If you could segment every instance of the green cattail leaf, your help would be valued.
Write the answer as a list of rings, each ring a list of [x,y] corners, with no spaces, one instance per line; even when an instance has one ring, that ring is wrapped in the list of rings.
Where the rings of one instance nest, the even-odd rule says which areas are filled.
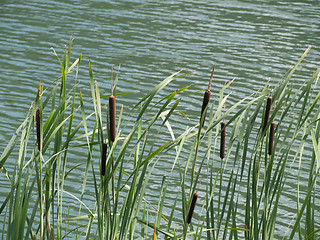
[[[2,168],[5,163],[7,159],[11,153],[16,143],[16,139],[21,130],[25,128],[29,119],[29,113],[26,118],[22,124],[18,127],[14,135],[12,136],[2,154],[0,158],[0,168]]]
[[[132,94],[136,94],[140,92],[138,91],[129,91],[127,92],[119,92],[112,94],[115,96],[124,96]],[[99,97],[101,98],[108,98],[112,95],[110,94],[106,95],[103,95]]]
[[[158,104],[166,99],[170,98],[172,93],[169,94],[160,100],[155,104],[151,107],[153,108],[156,107]],[[175,91],[176,93],[177,94],[184,91],[184,90],[188,89],[191,85],[189,85],[185,87],[177,90]]]
[[[318,141],[317,143],[316,137],[314,131],[311,131],[311,133],[313,145],[314,152],[316,156],[317,164],[317,171],[319,170],[320,164],[320,144]]]

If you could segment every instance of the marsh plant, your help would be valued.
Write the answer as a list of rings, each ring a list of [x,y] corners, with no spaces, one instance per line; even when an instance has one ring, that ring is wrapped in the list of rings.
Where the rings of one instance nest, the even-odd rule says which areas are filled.
[[[72,39],[61,60],[56,54],[61,70],[61,75],[52,90],[40,83],[35,99],[25,119],[17,129],[3,151],[0,160],[1,174],[5,175],[11,185],[0,207],[2,239],[271,239],[275,238],[294,239],[314,239],[319,237],[319,190],[316,183],[318,178],[320,161],[319,89],[318,82],[320,70],[316,70],[308,79],[296,85],[291,84],[290,80],[309,51],[310,46],[298,61],[271,90],[268,83],[258,91],[230,106],[225,91],[234,81],[227,82],[219,92],[210,93],[210,86],[215,84],[213,69],[208,88],[204,94],[204,100],[197,116],[187,116],[195,121],[184,120],[184,131],[175,132],[170,120],[177,115],[186,116],[180,108],[181,104],[188,104],[183,97],[190,94],[190,85],[163,96],[164,89],[170,89],[169,84],[179,78],[188,78],[188,74],[175,73],[163,80],[141,98],[131,110],[116,104],[127,93],[117,92],[116,87],[119,77],[118,72],[110,88],[110,79],[99,83],[94,80],[93,63],[88,62],[91,96],[83,96],[78,85],[78,73],[82,58],[82,54],[71,64],[71,51]],[[289,174],[294,168],[297,173],[295,189],[296,199],[295,205],[287,215],[279,217],[284,205],[282,195],[286,188]],[[150,190],[149,181],[158,164],[169,155],[172,165],[159,183],[157,196],[147,194]],[[173,199],[168,200],[169,179],[175,171],[179,187]],[[307,162],[308,170],[305,183],[300,179],[301,161]],[[83,184],[71,189],[75,178]],[[76,164],[72,160],[72,151],[78,152]],[[305,152],[305,146],[312,146],[312,151]],[[284,227],[283,218],[288,222]],[[198,90],[191,93],[198,95]]]

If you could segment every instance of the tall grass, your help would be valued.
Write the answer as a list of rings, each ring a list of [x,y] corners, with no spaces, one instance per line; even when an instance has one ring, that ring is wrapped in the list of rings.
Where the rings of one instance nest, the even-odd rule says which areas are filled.
[[[78,88],[78,73],[82,58],[81,54],[70,67],[72,38],[62,60],[57,56],[61,69],[59,81],[51,91],[40,86],[33,104],[25,119],[16,131],[1,155],[0,164],[1,170],[11,184],[9,192],[1,205],[2,239],[200,239],[261,239],[286,238],[314,239],[319,236],[319,195],[317,185],[320,161],[319,121],[320,114],[318,84],[320,69],[316,70],[310,79],[296,89],[289,81],[311,48],[306,50],[295,66],[288,71],[271,92],[267,83],[260,91],[237,102],[225,110],[228,96],[224,93],[233,81],[226,84],[216,96],[211,96],[211,103],[208,97],[199,112],[201,116],[188,116],[195,119],[200,118],[200,123],[193,125],[186,121],[185,132],[175,133],[169,121],[176,114],[186,115],[178,109],[183,93],[190,85],[172,92],[157,102],[152,101],[174,80],[188,75],[177,72],[160,82],[137,103],[135,107],[125,114],[124,106],[116,106],[115,97],[122,98],[125,94],[115,92],[118,74],[109,94],[101,95],[107,88],[104,82],[98,84],[94,79],[93,66],[89,61],[89,76],[92,102],[86,102]],[[289,180],[289,173],[294,165],[298,169],[296,210],[285,216],[278,217],[284,204],[282,194]],[[168,169],[168,176],[160,180],[157,201],[146,194],[149,189],[149,181],[160,160],[173,154],[172,167]],[[167,193],[173,171],[178,172],[179,189],[174,200],[168,201]],[[68,191],[67,186],[73,184],[73,179],[68,177],[82,168],[80,194]],[[300,163],[308,160],[309,171],[308,182],[302,183],[300,177]],[[70,152],[73,148],[82,153],[78,165],[70,165]],[[87,188],[94,188],[93,205],[86,197]],[[68,91],[66,82],[75,77],[75,85]],[[313,153],[306,155],[304,147],[309,144],[313,147]],[[213,72],[204,98],[211,95],[210,88]],[[78,211],[70,211],[70,198]],[[166,135],[170,138],[154,138],[153,134]],[[290,223],[286,228],[281,223],[285,217]],[[5,167],[14,164],[14,171],[7,171]],[[285,229],[283,233],[278,234],[279,229]]]

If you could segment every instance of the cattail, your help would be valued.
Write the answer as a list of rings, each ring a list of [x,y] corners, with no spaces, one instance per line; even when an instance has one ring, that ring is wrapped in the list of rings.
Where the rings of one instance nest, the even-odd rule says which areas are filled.
[[[116,122],[115,117],[116,113],[115,96],[113,96],[113,82],[112,84],[113,78],[113,68],[112,66],[111,79],[111,96],[109,98],[109,111],[110,123],[109,121],[110,127],[110,138],[111,142],[114,142],[116,134]]]
[[[39,107],[36,111],[36,127],[37,139],[38,149],[40,152],[41,147],[40,130],[40,110]]]
[[[102,148],[101,164],[101,175],[103,176],[105,175],[106,167],[106,163],[107,147],[107,143],[103,143]]]
[[[269,142],[268,154],[271,155],[273,150],[274,135],[275,131],[275,124],[273,120],[270,126]]]
[[[220,158],[223,159],[225,154],[225,137],[226,129],[225,131],[226,122],[222,121],[224,122],[221,122],[221,134],[220,149]]]
[[[112,94],[109,98],[109,111],[110,123],[109,121],[110,127],[110,139],[113,143],[114,142],[116,134],[116,128],[115,111],[116,106],[115,105],[115,98]]]
[[[208,89],[205,91],[202,105],[201,113],[200,118],[200,123],[203,116],[203,122],[202,126],[203,126],[205,121],[207,110],[207,106],[210,100],[211,93],[210,89],[213,76],[214,72],[215,66],[213,68],[209,82]],[[203,115],[204,113],[204,117]]]
[[[272,103],[272,97],[270,97],[272,96],[268,97],[267,102],[264,121],[263,131],[264,131],[268,123],[269,119],[270,111]]]
[[[204,114],[202,126],[203,126],[205,121],[207,110],[206,108],[209,102],[211,94],[210,90],[206,90],[204,94],[204,95],[202,106],[201,115],[200,122],[203,115]]]
[[[36,126],[37,142],[39,152],[41,148],[41,144],[40,123],[41,125],[40,120],[41,120],[40,117],[40,113],[41,97],[41,82],[40,80],[38,91],[39,105],[37,110],[36,111]]]
[[[187,223],[190,224],[191,222],[191,221],[195,207],[198,195],[198,194],[196,191],[193,196],[191,204],[188,215],[187,219]]]

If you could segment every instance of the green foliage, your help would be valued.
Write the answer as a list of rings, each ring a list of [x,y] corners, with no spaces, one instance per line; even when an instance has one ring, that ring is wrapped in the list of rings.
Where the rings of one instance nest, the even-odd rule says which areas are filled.
[[[320,113],[318,102],[320,94],[316,94],[320,69],[316,71],[308,82],[303,83],[299,89],[291,88],[290,79],[311,48],[305,52],[294,67],[288,71],[276,87],[271,92],[267,83],[259,92],[243,99],[224,111],[224,107],[229,96],[223,93],[233,81],[222,87],[217,100],[213,95],[207,108],[208,114],[204,125],[204,115],[197,125],[186,124],[184,133],[175,133],[169,121],[175,113],[187,117],[179,108],[184,98],[179,98],[190,86],[183,87],[154,102],[154,98],[171,82],[178,78],[188,76],[178,72],[163,80],[141,99],[127,116],[122,105],[118,110],[117,125],[117,134],[114,142],[108,141],[109,127],[104,117],[107,113],[103,104],[107,95],[101,96],[98,83],[94,81],[93,66],[89,61],[89,76],[92,102],[86,104],[81,91],[77,90],[79,68],[82,58],[81,54],[70,67],[72,38],[68,46],[65,50],[63,61],[58,58],[61,69],[60,82],[49,92],[40,89],[35,101],[22,124],[18,128],[1,155],[0,162],[1,171],[6,175],[11,184],[9,192],[0,208],[0,213],[3,218],[2,238],[11,239],[151,239],[188,239],[274,239],[278,222],[277,218],[282,194],[292,165],[302,161],[305,144],[312,144],[313,152],[308,165],[310,167],[306,191],[301,190],[298,176],[296,212],[285,232],[281,237],[313,239],[319,235],[319,216],[315,216],[316,203],[319,197],[316,192],[320,161],[319,123]],[[169,177],[163,177],[156,205],[145,196],[152,173],[161,158],[174,153],[168,175],[178,172],[180,189],[168,210],[166,198],[168,193]],[[67,177],[80,167],[84,167],[80,197],[66,189],[66,182],[73,184]],[[220,124],[223,120],[227,122],[226,157],[220,160],[217,154],[221,131]],[[105,176],[100,175],[100,162],[95,151],[102,151],[103,142],[108,143]],[[73,147],[87,153],[74,167],[67,164]],[[190,207],[193,194],[198,191],[199,197],[194,216],[190,224],[186,220]],[[263,123],[266,100],[270,95],[274,99],[270,118],[265,128]],[[36,109],[40,109],[40,148],[32,135],[35,131]],[[276,122],[273,152],[268,154],[269,129],[272,121]],[[78,207],[78,216],[70,215],[69,207],[65,200],[67,195]],[[90,187],[94,188],[94,204],[87,202],[85,190]],[[161,134],[167,132],[171,139],[155,142],[152,134]],[[75,71],[75,85],[68,92],[67,81]],[[8,172],[5,167],[15,161],[9,157],[17,155],[13,172]],[[115,97],[122,97],[130,92],[114,93]],[[299,148],[292,154],[294,144]],[[199,120],[201,116],[188,116]],[[190,155],[181,154],[186,151]]]

